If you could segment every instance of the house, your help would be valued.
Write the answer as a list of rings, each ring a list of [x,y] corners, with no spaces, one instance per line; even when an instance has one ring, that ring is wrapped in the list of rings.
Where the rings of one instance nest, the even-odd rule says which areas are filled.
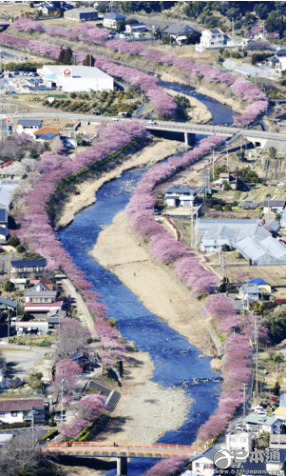
[[[259,289],[256,283],[245,283],[240,287],[238,297],[243,300],[254,301],[258,300],[260,296],[259,293]]]
[[[4,244],[7,242],[8,232],[8,216],[7,209],[5,208],[0,208],[0,244]]]
[[[45,269],[47,265],[47,261],[44,259],[40,259],[38,260],[23,260],[11,261],[11,273],[12,277],[28,278],[35,274],[39,276],[43,276]]]
[[[57,295],[57,291],[51,291],[47,290],[41,291],[35,291],[31,289],[30,289],[25,292],[25,302],[28,303],[54,303]]]
[[[1,165],[0,170],[0,179],[19,180],[20,180],[26,176],[26,167],[20,162],[14,161],[16,162],[12,162],[12,164],[6,165],[7,163]]]
[[[226,447],[227,451],[231,452],[231,453],[236,450],[240,450],[243,449],[249,452],[251,451],[252,447],[252,441],[251,432],[242,431],[240,432],[230,432],[226,434]]]
[[[45,321],[41,321],[33,320],[31,321],[19,321],[15,323],[15,324],[17,335],[28,334],[34,334],[39,335],[43,334],[45,335],[48,333],[49,329],[49,323]]]
[[[77,353],[72,355],[67,358],[79,364],[81,367],[83,371],[89,369],[97,362],[96,358],[90,356],[84,352],[79,352]]]
[[[24,133],[29,135],[34,138],[34,132],[42,127],[42,121],[37,119],[18,119],[17,124],[17,133],[20,134]]]
[[[63,301],[57,301],[53,302],[49,302],[51,303],[46,302],[38,303],[35,302],[31,303],[32,302],[25,303],[24,308],[25,312],[32,316],[36,319],[41,319],[46,318],[49,313],[52,312],[61,311],[63,307]]]
[[[197,188],[191,187],[184,185],[172,185],[164,190],[165,194],[164,200],[167,207],[178,207],[180,206],[184,208],[189,208],[197,202]]]
[[[244,422],[248,431],[257,432],[263,433],[261,432],[274,433],[281,433],[283,429],[284,422],[277,415],[275,411],[272,417],[256,414],[250,414],[245,418]]]
[[[212,447],[203,452],[192,459],[192,467],[193,471],[196,475],[209,476],[213,476],[215,473],[214,455],[218,450],[218,448]]]
[[[219,180],[214,181],[214,185],[219,184],[221,189],[223,188],[225,184],[229,185],[231,189],[236,190],[237,186],[237,179],[229,174],[230,173],[220,173]]]
[[[186,40],[188,36],[192,34],[195,30],[188,25],[184,23],[180,23],[182,24],[172,24],[163,31],[162,34],[163,36],[167,36],[175,39],[179,44],[183,44]]]
[[[32,280],[31,279],[30,284],[33,284],[33,287],[29,289],[31,290],[29,291],[54,291],[54,285],[51,281],[46,278],[42,278],[41,280]]]
[[[271,447],[275,449],[286,449],[286,435],[284,434],[271,434],[270,437],[269,445],[270,449]]]
[[[280,72],[286,69],[286,48],[282,48],[276,52],[276,54],[268,58],[268,64],[273,67]]]
[[[265,200],[263,203],[263,213],[266,214],[270,212],[270,211],[274,213],[282,213],[285,207],[286,202],[284,201],[286,200]]]
[[[113,12],[105,16],[103,22],[103,27],[117,30],[119,21],[120,22],[124,22],[126,19],[127,18],[123,15],[116,13]]]
[[[258,288],[260,293],[266,293],[271,294],[271,285],[267,282],[260,278],[255,278],[250,281],[249,280],[249,284],[253,284],[257,285]]]
[[[38,129],[38,130],[34,132],[35,140],[38,142],[43,142],[51,140],[57,137],[60,137],[60,130],[55,128],[43,127],[45,128]]]
[[[66,20],[78,22],[95,21],[98,19],[98,13],[95,9],[91,8],[73,8],[75,9],[71,9],[64,12],[64,17]]]
[[[45,5],[41,5],[41,6],[37,8],[37,11],[43,15],[47,16],[52,14],[53,13],[57,10],[57,8],[51,5],[47,4]]]
[[[129,35],[135,35],[135,34],[148,32],[148,29],[144,23],[131,23],[133,24],[129,24],[125,25],[125,32]]]
[[[0,399],[0,422],[8,424],[18,423],[22,423],[26,421],[31,422],[34,418],[34,422],[44,422],[46,415],[44,398],[28,398],[26,399],[10,399],[8,400]]]
[[[55,328],[53,327],[60,324],[60,322],[61,318],[65,318],[66,316],[66,311],[62,310],[52,310],[46,314],[46,321],[48,322],[49,326],[49,328]]]
[[[227,41],[231,39],[226,35],[218,28],[213,28],[215,29],[207,29],[203,30],[201,34],[200,45],[204,48],[206,49],[219,48],[226,46],[227,42]]]

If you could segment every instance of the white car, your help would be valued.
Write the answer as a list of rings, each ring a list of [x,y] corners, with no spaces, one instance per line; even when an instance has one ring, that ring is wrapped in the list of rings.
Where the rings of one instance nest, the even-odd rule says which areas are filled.
[[[116,122],[120,120],[117,118],[117,117],[114,117],[113,116],[112,121]]]
[[[150,120],[149,119],[148,124],[155,125],[158,123],[154,120]]]

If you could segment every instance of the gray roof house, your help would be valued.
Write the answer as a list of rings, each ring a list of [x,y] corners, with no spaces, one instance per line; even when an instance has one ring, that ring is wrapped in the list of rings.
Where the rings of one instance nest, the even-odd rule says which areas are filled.
[[[123,15],[116,13],[110,13],[110,14],[105,16],[103,22],[103,26],[107,28],[113,29],[117,29],[118,22],[125,21],[126,19],[127,18]]]
[[[98,19],[98,12],[92,8],[73,8],[75,9],[68,10],[64,12],[64,18],[71,21],[81,22],[90,21],[94,21]]]
[[[192,469],[195,475],[209,476],[213,476],[215,473],[214,455],[218,450],[220,448],[212,447],[211,447],[193,458],[192,461]]]
[[[259,289],[256,283],[245,283],[240,287],[238,297],[243,300],[255,301],[259,299]]]
[[[34,131],[41,128],[42,126],[42,121],[38,119],[18,119],[17,124],[17,133],[20,134],[25,133],[34,137]]]
[[[281,212],[284,210],[286,202],[285,200],[268,200],[270,201],[266,200],[263,203],[264,213],[268,211],[268,207],[269,207],[271,211],[277,212]]]
[[[24,277],[30,277],[31,274],[42,275],[46,266],[47,266],[47,261],[44,259],[40,259],[38,260],[23,260],[11,261],[11,273],[13,276]]]
[[[170,25],[161,33],[165,36],[171,36],[175,38],[182,36],[186,36],[192,34],[195,30],[185,23],[177,24],[174,24],[176,23]]]

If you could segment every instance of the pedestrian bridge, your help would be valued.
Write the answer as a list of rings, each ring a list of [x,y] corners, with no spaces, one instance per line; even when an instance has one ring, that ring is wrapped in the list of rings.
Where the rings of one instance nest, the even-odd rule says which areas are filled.
[[[117,458],[117,476],[123,476],[127,475],[127,458],[156,458],[160,459],[175,456],[181,456],[190,459],[197,455],[199,452],[204,450],[203,446],[195,446],[173,445],[156,443],[152,444],[146,443],[121,443],[116,444],[112,442],[96,442],[93,441],[89,442],[57,443],[50,442],[42,449],[42,453],[46,455],[72,456],[76,457],[93,458],[97,457],[106,458]]]

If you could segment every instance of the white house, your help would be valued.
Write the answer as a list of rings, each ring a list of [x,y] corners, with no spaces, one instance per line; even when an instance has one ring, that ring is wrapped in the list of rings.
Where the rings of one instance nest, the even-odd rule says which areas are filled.
[[[249,452],[251,451],[252,447],[252,439],[251,434],[252,433],[248,432],[243,431],[245,432],[230,432],[226,434],[226,447],[227,451],[231,452],[231,453],[236,450],[240,450],[243,449]]]
[[[218,448],[212,447],[211,447],[199,455],[193,458],[192,461],[192,469],[193,473],[197,475],[208,476],[213,476],[215,471],[215,465],[213,459],[215,454],[218,450]]]
[[[18,119],[17,124],[17,133],[20,134],[24,133],[29,135],[34,138],[34,132],[42,127],[42,121],[38,119]]]
[[[49,323],[45,321],[39,321],[33,320],[31,321],[20,321],[15,323],[15,324],[17,335],[28,334],[32,333],[33,334],[47,334],[49,330]]]
[[[280,418],[278,418],[277,414],[271,417],[255,414],[249,414],[244,421],[247,429],[254,432],[281,433],[283,429],[284,422]]]
[[[0,399],[0,422],[9,424],[16,423],[22,423],[25,421],[32,421],[33,416],[35,422],[44,421],[45,419],[45,404],[43,398],[29,398],[25,399],[10,399],[8,400]]]
[[[203,30],[201,34],[200,45],[206,49],[219,48],[224,47],[226,44],[227,40],[229,40],[229,37],[222,32],[219,28],[216,28],[212,29],[207,29]]]
[[[286,202],[284,201],[286,200],[265,200],[263,204],[263,213],[266,214],[270,212],[270,211],[274,213],[282,213],[285,207]]]
[[[259,299],[259,289],[256,283],[245,283],[240,287],[238,297],[243,300],[255,301]]]
[[[180,206],[184,208],[190,208],[193,203],[194,206],[197,196],[197,189],[195,188],[184,185],[172,185],[164,190],[165,194],[164,199],[166,205],[171,208]]]
[[[103,26],[106,28],[113,29],[117,30],[118,24],[119,22],[127,20],[125,19],[127,18],[123,15],[116,13],[113,12],[105,16],[103,22]]]
[[[26,175],[26,167],[21,163],[16,161],[9,165],[2,164],[0,168],[0,178],[2,179],[19,180],[25,177]]]
[[[113,78],[96,67],[80,66],[66,66],[44,65],[43,68],[37,70],[38,73],[47,85],[54,85],[59,89],[65,92],[69,92],[113,91],[114,87],[114,82]]]
[[[125,30],[128,35],[134,35],[140,33],[140,34],[143,33],[147,32],[148,30],[145,24],[143,23],[134,23],[132,24],[128,24],[125,26]]]

